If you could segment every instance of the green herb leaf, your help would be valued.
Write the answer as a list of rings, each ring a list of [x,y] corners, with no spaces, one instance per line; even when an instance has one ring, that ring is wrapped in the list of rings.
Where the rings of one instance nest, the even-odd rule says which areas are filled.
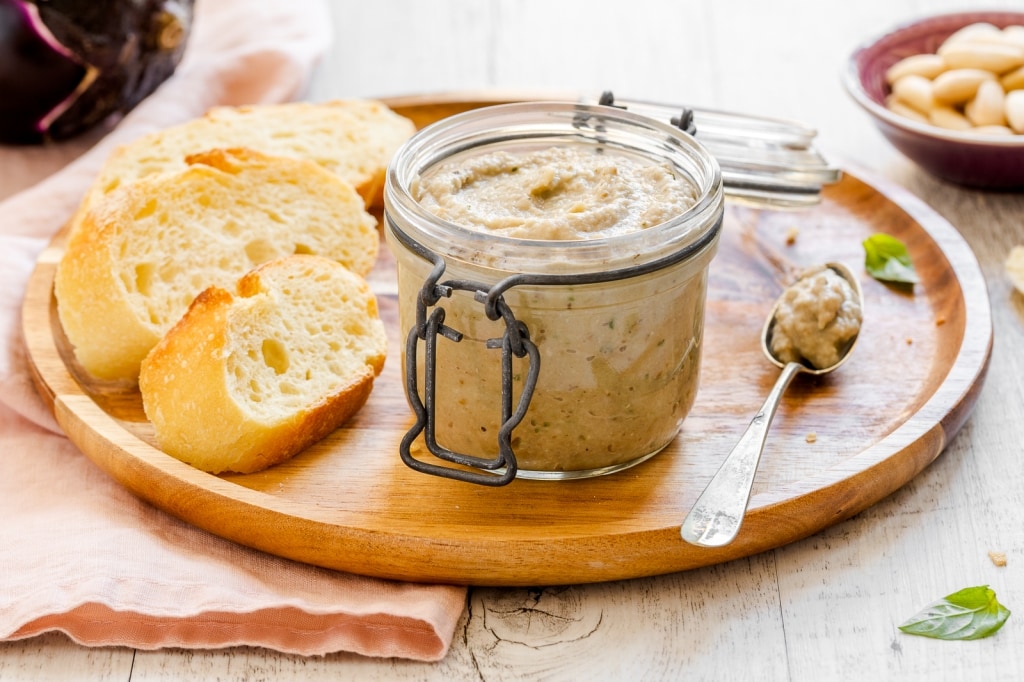
[[[865,251],[865,267],[869,274],[879,280],[903,284],[913,284],[919,281],[905,244],[896,238],[884,233],[876,233],[864,240],[862,244]]]
[[[946,640],[972,640],[988,637],[1000,629],[1010,615],[1010,611],[997,601],[995,592],[986,585],[966,588],[947,596],[943,599],[930,604],[898,627],[904,633]]]

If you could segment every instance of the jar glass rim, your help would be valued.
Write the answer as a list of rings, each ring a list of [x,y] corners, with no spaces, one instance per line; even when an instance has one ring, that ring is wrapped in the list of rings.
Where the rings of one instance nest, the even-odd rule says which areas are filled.
[[[390,229],[400,229],[406,238],[435,253],[514,272],[556,271],[569,274],[624,267],[656,261],[707,239],[707,232],[720,228],[723,209],[722,173],[716,160],[707,149],[683,130],[651,118],[608,106],[551,101],[493,105],[450,116],[420,130],[399,149],[389,165],[385,186],[385,209]],[[428,169],[456,154],[472,150],[499,147],[505,149],[548,141],[551,145],[581,143],[607,145],[670,164],[693,184],[696,196],[694,204],[686,211],[658,225],[626,234],[586,240],[540,240],[506,236],[473,229],[440,218],[423,207],[412,195],[412,185]]]

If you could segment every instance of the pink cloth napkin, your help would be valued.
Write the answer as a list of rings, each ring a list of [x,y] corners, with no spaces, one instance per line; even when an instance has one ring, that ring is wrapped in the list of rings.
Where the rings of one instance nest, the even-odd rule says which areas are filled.
[[[438,660],[446,654],[465,603],[465,587],[404,584],[329,571],[248,549],[187,525],[132,496],[91,463],[62,434],[31,383],[20,333],[20,303],[37,255],[72,212],[111,147],[153,130],[197,116],[213,105],[285,101],[301,93],[317,59],[329,43],[330,18],[322,0],[200,0],[188,52],[176,75],[106,135],[49,148],[0,148],[0,198],[19,190],[0,204],[0,639],[21,639],[56,629],[85,645],[121,645],[145,649],[168,647],[203,648],[250,645],[307,655],[346,650],[372,656]]]

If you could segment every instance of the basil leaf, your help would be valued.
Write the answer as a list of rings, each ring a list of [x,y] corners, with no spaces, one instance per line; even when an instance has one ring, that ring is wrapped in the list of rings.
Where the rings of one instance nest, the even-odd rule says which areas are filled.
[[[913,284],[919,281],[905,244],[896,238],[884,233],[876,233],[864,240],[862,244],[865,251],[865,267],[870,275],[879,280],[903,284]]]
[[[1010,611],[997,601],[995,592],[986,585],[966,588],[947,596],[943,599],[930,604],[898,627],[904,633],[946,640],[972,640],[988,637],[1000,629],[1010,615]]]

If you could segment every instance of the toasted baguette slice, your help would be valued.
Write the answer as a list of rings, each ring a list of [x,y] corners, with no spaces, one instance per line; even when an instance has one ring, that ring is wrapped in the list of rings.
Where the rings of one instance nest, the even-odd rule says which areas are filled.
[[[376,301],[365,281],[335,262],[321,257],[298,255],[270,261],[239,279],[236,296],[216,286],[201,292],[187,312],[143,361],[140,378],[143,405],[162,450],[204,471],[252,473],[285,460],[332,432],[363,406],[384,363],[388,345]]]
[[[123,185],[150,175],[176,172],[185,168],[187,156],[216,148],[246,148],[272,155],[313,160],[355,187],[368,206],[379,202],[387,165],[397,149],[416,129],[412,122],[396,114],[379,101],[354,99],[333,101],[319,104],[304,102],[270,105],[213,108],[203,117],[147,135],[119,148],[109,157],[83,201],[75,222],[104,195]]]
[[[141,360],[181,316],[198,293],[209,286],[231,287],[236,279],[260,263],[297,252],[330,257],[363,276],[374,264],[380,243],[375,222],[352,187],[313,162],[268,156],[245,150],[216,150],[189,158],[190,166],[176,173],[140,180],[110,195],[86,214],[80,229],[72,233],[54,279],[60,322],[80,364],[88,374],[100,379],[136,381]]]

